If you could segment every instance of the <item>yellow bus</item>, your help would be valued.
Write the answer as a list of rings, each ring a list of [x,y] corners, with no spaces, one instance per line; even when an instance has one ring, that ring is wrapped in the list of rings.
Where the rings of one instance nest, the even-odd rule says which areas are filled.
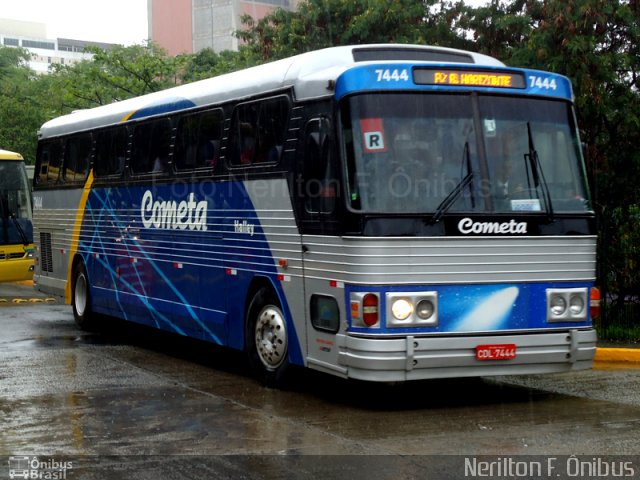
[[[0,149],[0,282],[7,282],[31,280],[33,276],[34,264],[34,255],[31,192],[24,160],[20,154]]]

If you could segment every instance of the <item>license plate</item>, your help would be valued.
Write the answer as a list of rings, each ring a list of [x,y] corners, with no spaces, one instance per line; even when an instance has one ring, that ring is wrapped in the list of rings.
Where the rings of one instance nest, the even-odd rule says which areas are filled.
[[[507,360],[516,358],[516,344],[496,344],[494,345],[480,345],[476,346],[476,359],[481,361],[494,360]]]

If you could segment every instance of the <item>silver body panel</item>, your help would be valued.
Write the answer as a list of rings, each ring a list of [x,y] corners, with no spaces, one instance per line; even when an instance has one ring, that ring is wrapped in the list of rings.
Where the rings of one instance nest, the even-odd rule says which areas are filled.
[[[401,339],[375,339],[350,337],[346,335],[339,335],[337,341],[339,348],[339,364],[342,368],[336,372],[350,378],[375,381],[401,381],[435,378],[564,372],[591,368],[596,346],[596,334],[594,330],[573,330],[569,332],[461,337],[434,337],[430,338],[409,336]],[[517,358],[509,360],[494,360],[478,361],[475,356],[475,346],[479,344],[499,344],[512,343],[517,345]]]
[[[361,285],[399,285],[403,284],[424,285],[560,281],[595,281],[595,262],[596,236],[484,237],[429,237],[397,238],[343,237],[314,237],[306,236],[304,240],[308,251],[305,255],[305,274],[309,277]]]

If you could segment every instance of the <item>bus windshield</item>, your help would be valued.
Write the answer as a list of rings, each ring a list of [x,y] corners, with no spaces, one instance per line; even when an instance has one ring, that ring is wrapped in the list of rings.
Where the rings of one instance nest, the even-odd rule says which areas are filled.
[[[565,212],[577,213],[590,211],[585,176],[582,166],[581,151],[572,109],[567,102],[546,99],[469,94],[367,94],[349,97],[342,105],[343,149],[346,160],[348,197],[351,209],[371,213],[441,214],[445,213],[502,212],[540,213]]]
[[[24,164],[20,161],[0,161],[0,244],[4,245],[13,244],[30,244],[33,240],[32,221],[31,223],[32,214],[29,185]]]

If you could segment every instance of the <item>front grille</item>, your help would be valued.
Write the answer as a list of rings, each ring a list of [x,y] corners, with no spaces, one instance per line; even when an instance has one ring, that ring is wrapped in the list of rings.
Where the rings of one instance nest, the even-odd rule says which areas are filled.
[[[5,252],[0,252],[0,260],[8,260],[21,259],[25,257],[26,256],[26,252],[18,252],[6,254]]]

